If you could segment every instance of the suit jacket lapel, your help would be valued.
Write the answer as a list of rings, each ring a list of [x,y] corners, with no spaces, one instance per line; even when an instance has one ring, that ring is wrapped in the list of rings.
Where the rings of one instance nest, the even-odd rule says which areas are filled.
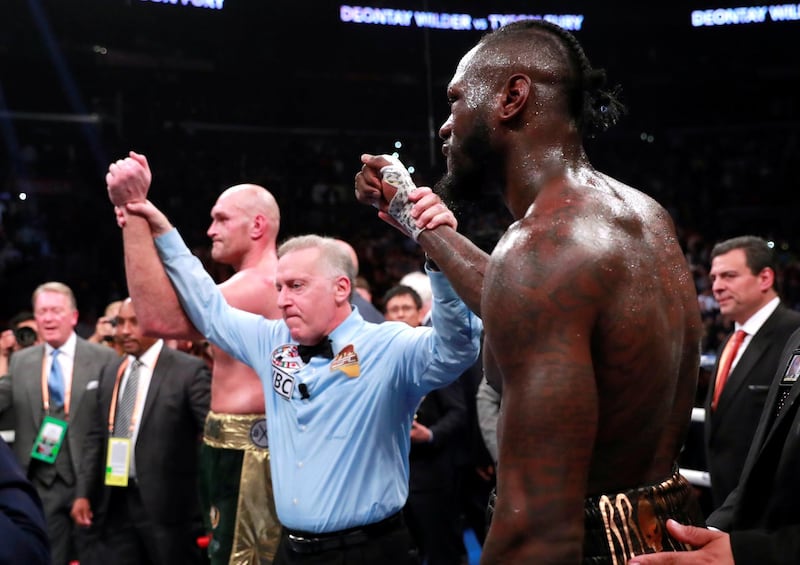
[[[752,372],[760,361],[766,350],[772,343],[774,334],[779,321],[780,314],[782,307],[780,306],[775,310],[751,339],[735,368],[730,373],[722,393],[722,398],[739,394],[741,389],[747,384],[746,376]]]
[[[747,382],[746,378],[751,372],[760,360],[769,344],[769,335],[763,335],[761,331],[754,335],[736,366],[731,372],[721,394],[728,397],[738,394]]]
[[[92,359],[91,352],[87,351],[87,345],[82,339],[78,338],[76,342],[72,379],[71,401],[70,410],[71,414],[78,411],[88,384],[92,376],[97,377],[96,371],[91,372],[91,363]]]
[[[147,422],[148,415],[151,411],[163,382],[169,373],[173,360],[165,344],[162,348],[152,372],[151,378],[143,409],[140,426],[140,434],[143,425]]]
[[[792,348],[782,353],[775,377],[772,382],[764,406],[764,410],[754,437],[744,468],[742,477],[749,472],[750,468],[756,465],[761,455],[768,447],[773,440],[785,442],[785,435],[781,434],[776,437],[776,431],[789,414],[794,414],[791,408],[800,396],[800,383],[795,383],[778,418],[773,418],[780,389],[779,385],[795,352],[800,353],[800,349]]]
[[[103,378],[99,384],[99,407],[103,420],[106,425],[105,429],[108,430],[108,421],[111,411],[111,406],[114,394],[114,390],[118,376],[121,382],[121,374],[123,370],[122,365],[127,362],[127,356],[123,355],[119,359],[113,366],[113,371],[108,371],[103,374]]]
[[[30,412],[34,428],[38,430],[40,428],[43,418],[42,375],[43,369],[46,365],[44,361],[44,357],[46,350],[44,344],[35,346],[39,351],[35,354],[31,354],[31,365],[21,373],[20,377],[15,377],[15,379],[24,379],[23,386],[25,388],[30,404]],[[26,378],[29,374],[31,378]]]
[[[773,382],[767,395],[759,424],[753,438],[748,459],[751,459],[753,453],[760,453],[766,444],[776,426],[776,422],[772,419],[771,415],[776,405],[779,391],[778,383],[779,379]],[[768,418],[765,413],[769,413]],[[758,446],[757,450],[754,446]]]
[[[791,407],[797,400],[800,395],[800,383],[794,383],[787,398],[779,416],[775,418],[770,427],[766,442],[768,442],[774,432],[788,415],[792,413]],[[786,366],[779,367],[780,375],[776,380],[765,405],[764,410],[771,414],[775,411],[779,392],[779,388],[777,385],[781,380],[786,370]]]

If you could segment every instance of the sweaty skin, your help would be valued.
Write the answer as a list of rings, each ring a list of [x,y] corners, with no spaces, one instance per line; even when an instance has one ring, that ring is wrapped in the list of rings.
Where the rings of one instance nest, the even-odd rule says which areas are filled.
[[[482,554],[482,563],[581,563],[584,533],[584,499],[661,482],[670,476],[687,431],[696,388],[701,327],[695,289],[668,213],[651,198],[594,169],[585,153],[580,132],[562,100],[559,76],[569,72],[553,40],[542,40],[541,50],[524,48],[510,38],[490,48],[475,47],[462,59],[447,91],[452,113],[440,130],[448,166],[446,181],[456,197],[468,190],[499,190],[515,220],[489,256],[447,226],[421,232],[417,241],[444,272],[462,298],[485,321],[484,364],[486,378],[503,392],[499,424],[498,500]],[[394,190],[379,179],[384,158],[364,154],[362,171],[356,176],[356,196],[361,202],[377,206],[384,220]],[[428,209],[418,201],[410,214],[423,222]]]
[[[187,339],[203,339],[185,315],[158,257],[147,220],[133,214],[125,214],[123,205],[127,202],[140,202],[146,199],[151,180],[150,169],[144,156],[131,152],[130,157],[112,164],[106,177],[109,195],[124,223],[123,238],[126,271],[130,295],[136,304],[140,323],[148,334],[166,338]],[[277,261],[274,236],[278,227],[268,218],[257,221],[248,231],[239,251],[231,254],[230,263],[236,271],[235,275],[219,285],[227,301],[233,306],[271,318],[279,318],[274,278]],[[211,392],[211,410],[218,413],[241,414],[264,414],[263,386],[252,368],[237,361],[212,344],[213,364]],[[225,221],[231,221],[237,210],[226,209]],[[247,188],[230,195],[236,198],[247,197]],[[255,241],[256,237],[272,241],[260,245]],[[261,234],[265,230],[272,230],[272,236]]]

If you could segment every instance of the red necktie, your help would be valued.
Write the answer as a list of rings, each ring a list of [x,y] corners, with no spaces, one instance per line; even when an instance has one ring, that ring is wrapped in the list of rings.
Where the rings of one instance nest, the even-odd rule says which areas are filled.
[[[728,377],[733,361],[736,357],[738,351],[747,333],[742,330],[737,330],[734,334],[728,341],[721,355],[716,378],[714,394],[711,406],[712,410],[716,409],[720,395]]]

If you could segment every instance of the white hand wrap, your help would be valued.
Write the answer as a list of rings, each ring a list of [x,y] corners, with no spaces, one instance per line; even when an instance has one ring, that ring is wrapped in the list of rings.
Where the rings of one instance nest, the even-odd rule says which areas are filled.
[[[410,213],[413,203],[408,200],[408,194],[417,189],[409,173],[399,159],[390,155],[382,155],[392,163],[380,169],[383,181],[397,189],[396,193],[389,203],[388,214],[407,231],[415,241],[424,228],[418,228]]]

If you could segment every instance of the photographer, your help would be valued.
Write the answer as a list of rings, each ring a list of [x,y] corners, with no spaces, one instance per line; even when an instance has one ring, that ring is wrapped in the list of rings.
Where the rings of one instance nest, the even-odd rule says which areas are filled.
[[[13,352],[40,343],[37,325],[32,312],[23,311],[15,315],[9,322],[9,328],[0,333],[0,376],[7,374],[9,360]]]
[[[122,303],[122,301],[113,301],[106,306],[103,317],[98,318],[94,332],[86,341],[103,345],[111,348],[121,355],[122,351],[116,340],[116,317]]]

